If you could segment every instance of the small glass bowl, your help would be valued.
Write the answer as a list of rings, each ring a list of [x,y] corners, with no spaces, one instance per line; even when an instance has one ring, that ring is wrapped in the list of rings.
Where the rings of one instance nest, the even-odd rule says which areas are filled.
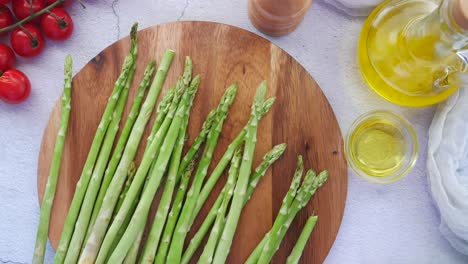
[[[414,129],[410,123],[404,118],[398,115],[388,111],[379,110],[362,115],[352,124],[348,132],[345,142],[345,152],[348,163],[353,170],[361,177],[373,183],[390,183],[400,179],[410,171],[416,163],[418,154],[418,140]],[[355,143],[357,144],[359,135],[353,135],[361,130],[373,128],[375,131],[384,125],[398,132],[398,136],[400,136],[404,148],[398,167],[390,171],[382,172],[368,168],[364,168],[365,166],[358,158]],[[365,128],[367,124],[369,127]]]

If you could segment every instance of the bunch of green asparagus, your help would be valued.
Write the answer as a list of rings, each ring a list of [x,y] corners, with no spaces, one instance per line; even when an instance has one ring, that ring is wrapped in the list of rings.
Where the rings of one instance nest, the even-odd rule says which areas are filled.
[[[121,123],[130,88],[132,84],[138,55],[136,23],[131,30],[131,46],[97,129],[72,200],[65,222],[55,257],[54,263],[189,263],[207,235],[208,239],[198,263],[224,263],[227,259],[242,210],[250,198],[259,182],[273,163],[281,157],[286,148],[286,144],[279,144],[266,153],[258,167],[252,170],[253,160],[257,139],[257,128],[262,117],[268,113],[274,103],[274,98],[266,99],[267,85],[264,80],[258,88],[252,105],[250,118],[245,126],[231,143],[210,174],[208,171],[230,107],[235,99],[238,87],[235,83],[227,88],[217,107],[208,114],[199,133],[185,154],[183,153],[192,105],[200,83],[200,76],[193,76],[191,58],[186,58],[183,72],[174,86],[167,90],[156,108],[156,104],[175,54],[173,50],[166,50],[155,73],[156,65],[154,61],[149,62],[125,122]],[[269,263],[295,216],[309,201],[317,189],[326,181],[328,175],[325,171],[317,176],[313,171],[308,171],[300,188],[303,166],[301,157],[293,181],[271,231],[265,237],[249,258],[246,263]],[[61,121],[41,212],[33,263],[43,263],[51,209],[60,169],[60,163],[69,119],[71,94],[71,58],[67,57],[65,68],[65,80]],[[229,165],[227,182],[197,232],[185,249],[188,232],[216,184]],[[317,216],[311,216],[287,263],[297,263],[317,220]],[[141,246],[153,199],[165,179],[164,188],[145,244]],[[141,161],[137,167],[134,161],[145,130],[155,108],[156,115]],[[119,128],[122,132],[117,139]]]
[[[303,173],[303,161],[301,156],[299,156],[296,170],[294,174],[292,182],[288,191],[284,198],[277,217],[274,222],[272,229],[269,231],[247,259],[246,264],[264,264],[269,263],[280,246],[281,242],[295,217],[300,210],[306,206],[317,190],[320,187],[325,183],[328,178],[328,171],[323,171],[318,175],[312,170],[308,170],[301,185],[301,180]],[[293,251],[288,259],[288,263],[297,263],[302,251],[301,249],[299,254],[296,252],[301,248],[303,249],[308,238],[314,227],[317,220],[317,216],[311,216],[309,223],[304,228],[303,234],[298,240],[296,247]]]

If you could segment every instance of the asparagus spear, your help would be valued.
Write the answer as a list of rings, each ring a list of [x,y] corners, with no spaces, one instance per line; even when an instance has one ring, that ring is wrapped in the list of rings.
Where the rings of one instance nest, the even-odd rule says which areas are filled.
[[[190,98],[194,96],[198,88],[198,81],[195,85],[190,87],[184,95],[182,99],[168,133],[161,148],[161,151],[156,161],[154,170],[149,177],[147,186],[144,190],[140,201],[131,220],[132,224],[128,227],[119,243],[109,258],[109,263],[119,263],[124,260],[131,246],[131,242],[135,240],[139,232],[143,232],[152,202],[161,182],[162,178],[166,169],[176,141],[184,118],[184,114],[187,110]]]
[[[147,152],[143,157],[139,167],[133,180],[126,198],[123,203],[121,208],[113,220],[113,221],[104,237],[97,256],[96,263],[103,263],[108,255],[111,251],[111,246],[115,243],[116,235],[121,228],[123,223],[129,214],[131,214],[130,209],[138,195],[140,195],[142,187],[150,169],[150,167],[160,149],[164,143],[165,136],[170,133],[169,129],[178,107],[180,95],[183,95],[184,88],[179,80],[178,83],[176,93],[174,97],[173,102],[164,122],[159,130],[156,134]]]
[[[134,163],[135,162],[132,162],[129,168],[128,177],[123,190],[120,196],[114,212],[113,218],[115,218],[115,216],[118,212],[120,209],[122,205],[127,193],[136,173],[136,167]],[[113,247],[114,248],[123,235],[124,232],[130,222],[132,216],[128,215],[119,231],[116,236]],[[138,203],[139,199],[139,197],[137,197],[134,201],[130,210],[131,214],[133,213]]]
[[[202,208],[212,190],[221,176],[232,156],[236,148],[241,145],[244,140],[247,131],[248,123],[246,126],[233,141],[228,147],[228,148],[218,164],[204,185],[197,200],[197,201],[192,217],[192,223]],[[268,113],[275,101],[275,98],[270,98],[264,102],[260,115],[260,118],[264,116],[267,112]]]
[[[80,253],[89,223],[93,208],[102,180],[106,168],[110,157],[114,141],[119,129],[119,125],[127,100],[129,91],[133,80],[133,76],[136,68],[136,62],[138,51],[136,33],[136,31],[132,31],[132,45],[129,57],[130,56],[133,63],[126,77],[125,84],[118,101],[112,117],[112,120],[108,128],[96,163],[82,205],[75,227],[68,251],[65,258],[65,263],[76,263]]]
[[[236,138],[230,144],[220,160],[203,187],[198,198],[195,208],[192,214],[192,218],[189,226],[192,225],[196,217],[202,208],[212,190],[221,176],[227,165],[232,158],[236,148],[238,148],[244,141],[248,125],[248,123],[240,132]],[[200,241],[194,241],[193,251],[183,255],[189,256],[188,259],[194,254],[204,236],[214,220],[214,214],[212,219],[205,224],[206,231],[200,234]],[[262,107],[261,113],[261,117],[268,113],[275,101],[275,98],[271,98],[266,100]],[[221,203],[219,200],[218,208]]]
[[[289,190],[284,198],[277,217],[269,233],[279,232],[279,230],[288,216],[288,212],[291,205],[297,193],[302,178],[303,172],[303,161],[302,156],[298,156],[298,160],[296,170],[293,177]]]
[[[128,253],[123,262],[123,264],[132,264],[137,263],[137,259],[140,246],[143,235],[143,232],[140,232],[131,247]]]
[[[172,155],[165,187],[162,195],[159,204],[149,235],[140,260],[140,263],[147,263],[152,264],[154,261],[157,249],[170,207],[172,197],[175,187],[183,149],[186,137],[186,132],[189,120],[190,111],[193,103],[194,96],[191,96],[188,103],[188,106],[184,114],[183,121],[179,133],[174,152]],[[201,77],[197,76],[192,80],[191,86],[198,86]]]
[[[192,60],[187,56],[185,61],[184,72],[182,76],[179,81],[180,81],[179,85],[183,86],[185,90],[189,86],[192,75],[192,69],[193,67]],[[166,112],[162,112],[162,115],[158,115],[153,125],[153,127],[150,135],[148,138],[148,142],[146,146],[145,153],[148,149],[150,144],[159,128],[162,124],[164,120],[167,113],[167,110]],[[155,162],[152,163],[150,170],[150,175],[154,168]],[[158,158],[157,157],[157,153],[155,157],[154,159]]]
[[[135,175],[136,171],[136,166],[134,162],[132,162],[129,167],[127,179],[125,183],[124,187],[119,197],[116,207],[114,211],[114,217],[120,209],[128,191],[130,187],[132,181]]]
[[[318,188],[328,179],[328,171],[321,172],[316,178],[315,176],[315,172],[309,170],[306,175],[304,181],[299,190],[293,202],[288,210],[288,214],[287,219],[283,222],[281,227],[277,233],[268,232],[264,238],[249,257],[246,262],[246,264],[261,263],[269,263],[274,254],[277,250],[290,225],[299,211],[304,207],[305,207]]]
[[[309,171],[305,178],[304,182],[298,194],[295,198],[289,210],[287,219],[283,223],[280,229],[276,232],[271,232],[267,242],[263,249],[262,253],[260,256],[258,263],[268,264],[271,260],[278,249],[281,242],[295,217],[300,210],[305,207],[318,188],[322,186],[324,182],[328,179],[328,171],[321,172],[316,178],[315,176],[315,172]],[[312,177],[314,179],[309,182],[307,181],[308,177]]]
[[[222,199],[220,195],[213,205],[201,226],[190,242],[188,247],[185,251],[182,260],[182,264],[187,264],[195,253],[216,217],[219,206],[220,207]],[[246,200],[244,202],[244,207],[246,203],[247,203],[255,189],[259,181],[265,174],[268,168],[283,154],[286,147],[286,143],[277,145],[264,156],[261,164],[254,171],[250,180],[246,196]],[[224,188],[222,192],[224,194]]]
[[[230,106],[233,102],[237,91],[238,86],[234,84],[226,89],[226,91],[222,98],[217,111],[217,118],[214,125],[209,133],[203,155],[200,161],[200,163],[194,178],[194,181],[187,195],[186,201],[183,208],[179,219],[176,226],[175,232],[169,251],[167,259],[167,263],[179,263],[181,259],[183,245],[191,224],[193,210],[205,177],[212,159],[215,148]]]
[[[252,107],[252,121],[250,122],[247,130],[245,148],[243,156],[243,160],[240,168],[239,177],[236,186],[230,210],[227,217],[225,227],[221,236],[221,238],[214,257],[214,263],[224,263],[226,260],[230,250],[232,242],[237,226],[243,206],[247,189],[248,188],[249,180],[257,138],[256,139],[257,130],[263,103],[265,102],[265,97],[267,88],[266,85],[266,81],[263,81],[258,88]]]
[[[171,103],[171,99],[173,96],[175,88],[173,86],[168,92],[164,98],[163,98],[158,107],[156,120],[154,121],[152,129],[146,146],[145,154],[150,145],[152,140],[162,124],[169,109]],[[192,77],[192,73],[193,65],[192,61],[190,57],[186,57],[183,76],[181,81],[184,87],[188,87]]]
[[[304,166],[303,165],[303,161],[302,156],[298,156],[297,166],[294,175],[289,189],[286,195],[283,200],[282,204],[277,217],[271,230],[270,233],[278,232],[285,220],[288,216],[288,211],[297,193],[302,178]],[[251,262],[254,263],[256,262]]]
[[[122,237],[126,229],[130,223],[133,212],[134,214],[135,209],[138,204],[140,197],[141,193],[139,193],[138,197],[134,200],[130,208],[129,213],[125,219],[122,225],[117,233],[113,243],[112,248],[115,248]]]
[[[51,211],[56,190],[57,183],[60,171],[60,168],[65,139],[68,127],[69,119],[71,108],[71,97],[72,75],[72,59],[70,55],[67,55],[65,62],[65,72],[64,87],[62,99],[61,117],[60,119],[59,128],[56,139],[53,156],[46,188],[44,193],[36,239],[33,261],[34,264],[42,264],[44,260],[44,256],[46,247]]]
[[[177,222],[178,217],[182,207],[185,194],[188,188],[188,184],[195,165],[193,159],[189,164],[184,172],[181,177],[179,187],[174,200],[173,205],[169,213],[167,223],[165,227],[163,235],[162,234],[161,244],[157,252],[155,263],[158,264],[164,264],[166,259],[167,252],[169,248],[170,243],[172,239],[173,231]]]
[[[128,217],[132,215],[131,209],[134,205],[134,201],[141,192],[141,188],[145,181],[148,172],[153,173],[154,162],[164,142],[167,133],[170,133],[170,127],[175,115],[183,101],[179,102],[179,100],[184,93],[186,87],[183,85],[182,76],[177,83],[175,92],[168,112],[164,121],[152,140],[150,146],[144,154],[140,165],[127,195],[127,199],[124,200],[121,210],[118,212],[105,236],[98,254],[96,262],[99,263],[103,263],[111,252],[112,246],[119,241],[117,239],[117,234],[122,231],[123,226],[122,225]],[[190,68],[189,71],[191,73],[192,64],[186,64],[186,66]],[[183,74],[187,74],[186,70]]]
[[[221,232],[223,231],[225,218],[226,213],[233,194],[238,175],[242,153],[240,147],[234,155],[231,163],[231,167],[229,171],[228,176],[227,182],[225,186],[225,190],[223,193],[223,200],[219,209],[218,210],[217,216],[208,240],[198,262],[199,263],[211,263],[213,259],[213,255],[217,246]]]
[[[112,119],[112,115],[117,104],[121,92],[124,87],[128,73],[133,64],[132,56],[129,56],[125,61],[122,70],[122,72],[115,84],[114,89],[110,97],[99,125],[97,129],[86,161],[84,165],[82,173],[78,182],[76,188],[63,228],[60,240],[55,257],[54,263],[59,264],[63,263],[69,247],[69,244],[73,234],[74,226],[79,215],[80,209],[90,181],[92,172],[94,167],[106,133],[106,131]],[[135,27],[131,29],[133,31]]]
[[[151,130],[150,135],[147,140],[146,148],[144,153],[146,153],[150,145],[152,140],[161,126],[169,110],[171,105],[174,98],[175,91],[176,87],[171,87],[166,93],[159,104],[157,108],[156,114],[157,114]]]
[[[307,242],[310,237],[318,219],[318,217],[316,216],[310,216],[307,221],[291,253],[287,259],[286,264],[298,264]]]
[[[121,158],[126,144],[133,126],[138,115],[145,93],[155,69],[156,61],[151,61],[147,66],[144,73],[144,76],[140,84],[135,98],[120,136],[106,170],[104,176],[97,198],[94,205],[92,215],[88,227],[86,237],[84,241],[87,241],[90,235],[103,201],[104,197]]]
[[[202,126],[201,130],[188,151],[182,160],[179,167],[179,171],[177,175],[176,184],[182,178],[171,209],[168,215],[167,223],[162,236],[160,248],[157,250],[156,263],[164,263],[172,236],[183,202],[187,188],[189,178],[193,170],[195,157],[209,132],[215,118],[216,110],[211,110]]]
[[[205,120],[199,133],[195,139],[193,143],[181,161],[178,172],[176,182],[177,183],[180,178],[184,173],[188,165],[191,163],[198,152],[201,146],[204,142],[215,120],[216,114],[216,110],[211,110]]]
[[[121,189],[124,184],[128,167],[135,157],[145,127],[150,117],[166,76],[169,68],[174,56],[174,51],[170,50],[166,50],[164,54],[157,72],[146,99],[138,116],[130,135],[123,154],[115,173],[104,198],[103,203],[99,212],[91,234],[80,258],[80,263],[90,263],[94,262],[107,229]]]

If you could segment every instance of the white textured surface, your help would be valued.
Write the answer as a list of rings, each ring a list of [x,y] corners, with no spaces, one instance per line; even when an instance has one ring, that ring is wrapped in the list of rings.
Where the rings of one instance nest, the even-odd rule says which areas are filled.
[[[416,167],[408,177],[394,184],[384,186],[367,183],[350,173],[347,204],[343,221],[337,240],[325,263],[468,263],[468,257],[458,254],[438,232],[439,217],[432,203],[428,188],[425,170],[427,133],[433,114],[433,109],[410,109],[394,106],[380,98],[368,89],[362,81],[356,62],[356,43],[363,19],[349,18],[320,3],[314,3],[303,24],[288,37],[271,39],[292,55],[313,75],[324,91],[334,109],[344,134],[354,119],[359,115],[374,109],[389,109],[403,114],[415,125],[420,139],[422,153]],[[86,2],[87,8],[83,10],[76,4],[70,9],[76,24],[74,34],[70,40],[57,44],[50,42],[44,53],[38,59],[21,61],[19,67],[29,75],[33,84],[33,93],[25,104],[11,106],[0,102],[0,263],[30,263],[34,244],[39,211],[37,199],[36,180],[37,159],[42,133],[51,109],[61,93],[63,59],[68,52],[74,57],[76,72],[101,50],[128,32],[133,21],[140,22],[141,28],[175,20],[210,20],[234,25],[256,32],[247,17],[246,0],[175,0],[103,1],[91,0]],[[47,264],[53,260],[50,246],[47,255]]]

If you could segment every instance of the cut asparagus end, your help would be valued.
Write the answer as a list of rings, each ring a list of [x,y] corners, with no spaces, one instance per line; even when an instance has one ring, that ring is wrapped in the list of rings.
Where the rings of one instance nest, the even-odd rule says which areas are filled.
[[[160,65],[159,70],[168,69],[169,69],[175,55],[175,51],[171,49],[166,49],[161,60],[161,64]]]

